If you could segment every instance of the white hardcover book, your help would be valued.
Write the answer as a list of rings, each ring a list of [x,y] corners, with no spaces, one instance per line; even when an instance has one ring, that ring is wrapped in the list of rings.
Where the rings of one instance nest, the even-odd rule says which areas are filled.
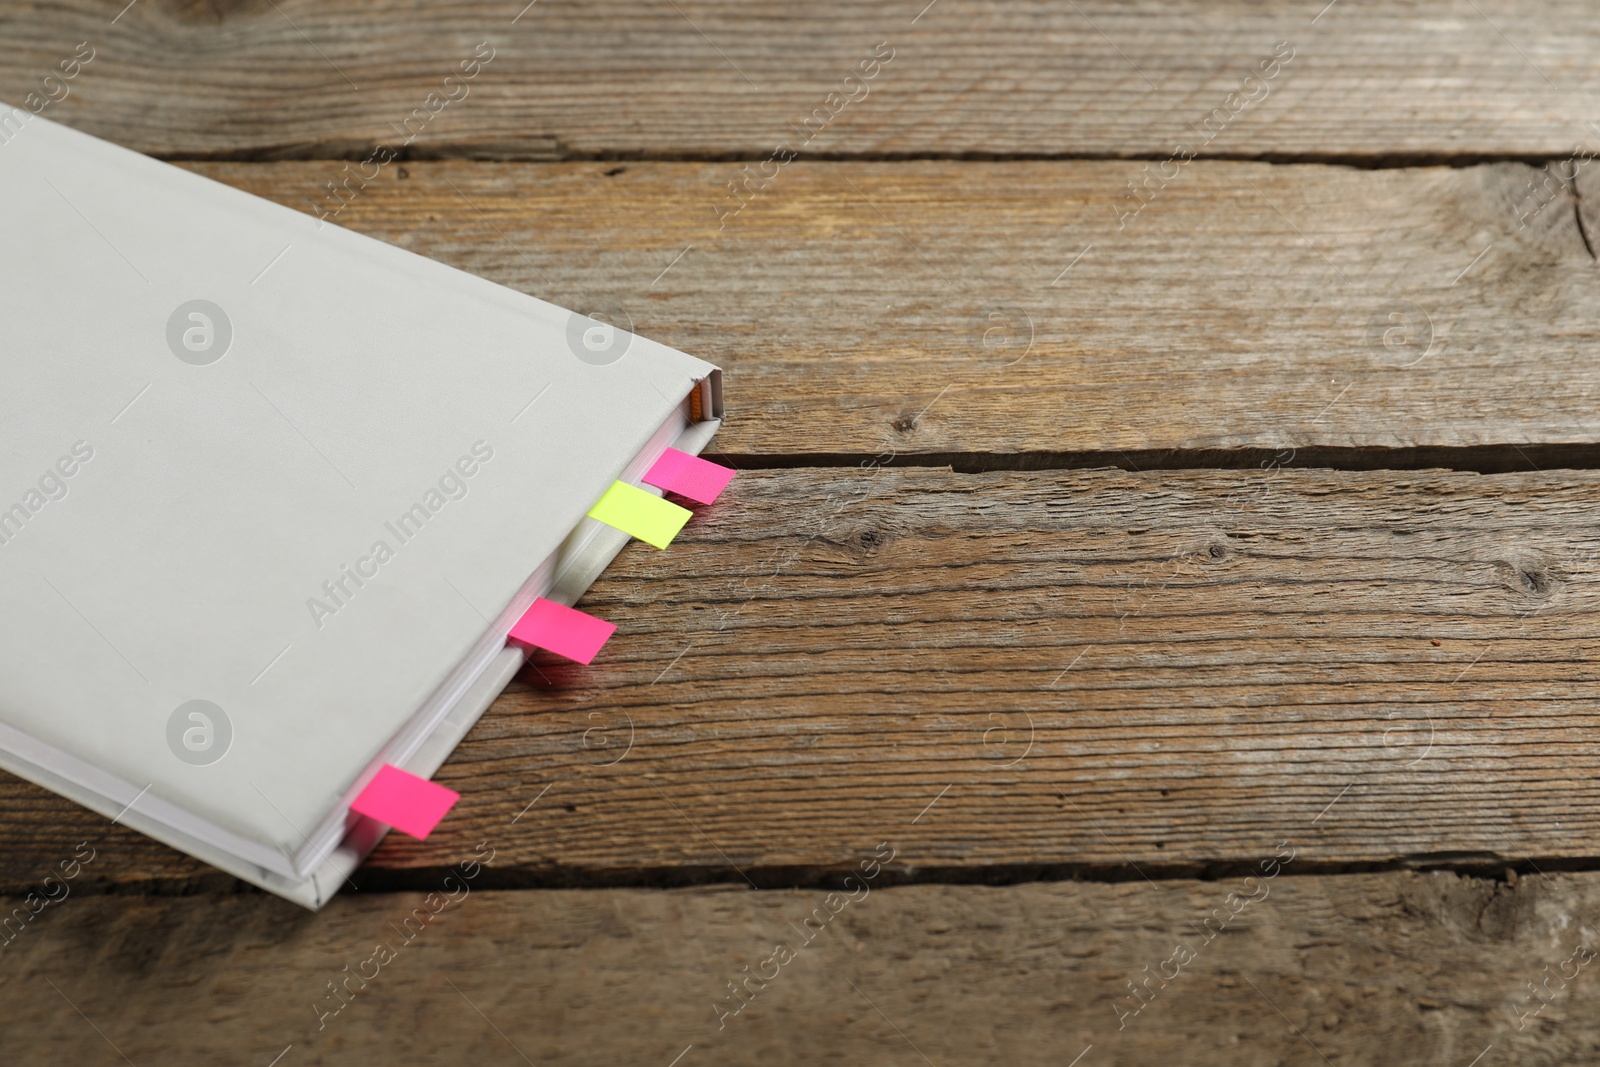
[[[10,210],[0,257],[0,655],[0,766],[263,887],[315,909],[328,899],[384,832],[348,806],[383,763],[429,777],[523,661],[506,633],[538,595],[572,604],[628,539],[585,515],[615,479],[635,483],[668,446],[697,454],[717,429],[723,406],[718,369],[679,351],[0,104],[0,197]]]

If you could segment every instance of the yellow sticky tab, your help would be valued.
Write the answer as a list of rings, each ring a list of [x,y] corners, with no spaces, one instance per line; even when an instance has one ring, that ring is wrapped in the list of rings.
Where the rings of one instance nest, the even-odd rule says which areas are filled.
[[[666,549],[692,515],[691,511],[635,486],[618,481],[614,483],[587,514],[591,517],[661,549]]]

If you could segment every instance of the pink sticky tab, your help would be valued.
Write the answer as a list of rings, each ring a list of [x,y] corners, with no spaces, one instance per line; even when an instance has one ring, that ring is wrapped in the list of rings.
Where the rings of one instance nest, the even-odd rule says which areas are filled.
[[[520,643],[543,648],[580,663],[588,664],[615,631],[616,625],[571,608],[540,597],[510,631],[509,638]]]
[[[351,804],[351,810],[393,827],[416,839],[425,839],[460,798],[459,793],[385,763],[367,786]]]
[[[641,480],[646,483],[684,496],[703,504],[713,503],[736,474],[734,470],[669,447]]]

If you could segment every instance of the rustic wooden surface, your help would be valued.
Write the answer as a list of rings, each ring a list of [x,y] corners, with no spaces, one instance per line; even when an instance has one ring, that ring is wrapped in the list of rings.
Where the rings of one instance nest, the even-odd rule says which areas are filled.
[[[8,42],[0,98],[13,102],[80,40],[99,50],[60,114],[77,126],[145,152],[181,157],[359,157],[395,130],[483,41],[495,51],[464,98],[443,110],[409,146],[415,154],[544,160],[594,157],[762,159],[782,142],[799,149],[792,125],[819,107],[882,42],[894,51],[865,96],[844,109],[804,149],[813,156],[1159,156],[1194,141],[1194,130],[1282,40],[1295,56],[1204,149],[1204,155],[1375,160],[1561,155],[1592,143],[1600,27],[1584,1],[1407,0],[1380,4],[1338,0],[1186,0],[1171,4],[1048,1],[979,5],[958,0],[858,4],[846,0],[792,6],[717,0],[381,0],[363,5],[322,4],[313,0],[140,0],[112,24],[125,0],[11,3],[0,20],[0,38]]]
[[[1273,879],[969,886],[853,887],[854,902],[829,904],[826,890],[748,892],[725,888],[499,892],[452,886],[457,902],[402,935],[398,925],[427,905],[424,893],[343,895],[316,917],[266,896],[70,897],[0,953],[9,1030],[26,1032],[33,1063],[155,1063],[203,1067],[219,1063],[335,1065],[352,1063],[589,1065],[792,1064],[1012,1063],[1045,1067],[1096,1064],[1374,1064],[1593,1063],[1600,1049],[1591,1021],[1600,1004],[1592,946],[1600,930],[1600,878],[1593,873],[1485,881],[1446,872],[1304,877],[1292,874],[1297,857]],[[1156,976],[1182,943],[1195,954],[1169,983]],[[753,974],[740,1012],[727,984]],[[795,956],[777,970],[768,962],[780,942]],[[366,965],[381,943],[394,954],[383,968]],[[334,998],[329,982],[348,983],[344,1008]],[[1133,981],[1148,1002],[1133,1016]]]
[[[1070,873],[1193,872],[1244,867],[1281,835],[1303,836],[1302,867],[1437,862],[1537,869],[1586,859],[1600,830],[1600,743],[1584,730],[1600,687],[1600,537],[1592,521],[1600,475],[1590,472],[1484,476],[1457,472],[1065,471],[974,474],[888,469],[748,471],[664,553],[635,545],[584,601],[599,616],[627,620],[600,660],[583,670],[542,655],[482,720],[437,778],[464,798],[426,843],[391,836],[356,883],[421,885],[492,840],[500,884],[577,885],[692,879],[790,884],[849,867],[862,847],[892,837],[905,867],[960,880]],[[204,871],[161,847],[39,789],[13,783],[26,841],[0,854],[1,890],[21,891],[61,842],[92,838],[114,858],[83,877],[118,884]]]
[[[0,781],[0,889],[15,927],[59,864],[92,848],[71,889],[0,945],[0,1061],[52,1063],[804,1063],[1578,1064],[1595,1060],[1593,958],[1600,901],[1596,745],[1600,345],[1600,184],[1590,163],[1600,41],[1590,7],[1574,2],[1027,4],[484,3],[74,2],[0,5],[0,98],[16,103],[82,41],[96,52],[47,116],[565,306],[624,314],[640,332],[726,366],[731,418],[713,446],[746,473],[665,552],[626,550],[584,604],[626,624],[591,669],[535,659],[438,774],[464,800],[428,842],[389,840],[322,914],[305,913],[20,781]],[[858,899],[726,1025],[727,982],[751,973],[881,847],[895,850]],[[488,849],[464,902],[447,909],[319,1031],[329,991]],[[483,40],[495,57],[374,179],[350,176]],[[769,156],[881,41],[895,55],[787,164]],[[1279,40],[1295,54],[1214,137],[1197,130]],[[1177,979],[1152,978],[1184,937],[1202,946]],[[1268,888],[1208,941],[1206,917]]]
[[[1600,434],[1593,398],[1600,395],[1600,269],[1587,247],[1568,191],[1536,214],[1525,185],[1538,171],[1520,164],[1387,170],[1198,161],[1119,231],[1114,208],[1135,165],[1124,162],[794,164],[721,230],[712,209],[736,164],[417,164],[388,168],[335,217],[339,223],[566,306],[620,312],[639,332],[720,363],[740,404],[715,446],[740,456],[943,454],[964,462],[1029,453],[1093,453],[1100,463],[1157,465],[1168,450],[1423,449],[1431,462],[1451,450],[1503,446],[1468,461],[1550,465],[1543,452],[1522,461],[1506,444],[1556,446],[1588,455]],[[200,172],[306,211],[340,166],[321,163],[198,165]],[[1387,313],[1417,316],[1408,346],[1383,344]]]

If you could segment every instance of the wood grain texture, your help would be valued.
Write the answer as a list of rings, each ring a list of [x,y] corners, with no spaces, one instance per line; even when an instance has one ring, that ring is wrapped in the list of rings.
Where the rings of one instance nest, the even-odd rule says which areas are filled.
[[[559,304],[632,322],[638,332],[726,367],[731,415],[715,447],[736,455],[1097,453],[1118,464],[1170,450],[1321,448],[1377,449],[1497,446],[1517,469],[1533,466],[1506,446],[1600,441],[1592,398],[1600,393],[1600,276],[1564,184],[1540,198],[1537,171],[1521,165],[1369,171],[1340,167],[1194,162],[1119,230],[1132,163],[793,163],[720,230],[715,212],[735,164],[392,165],[350,198],[336,222]],[[329,163],[192,165],[200,172],[305,211],[332,209],[320,190],[338,171]],[[294,270],[292,251],[273,270]]]
[[[40,914],[0,955],[6,1014],[0,1045],[12,1063],[116,1063],[199,1065],[238,1063],[300,1067],[354,1063],[555,1065],[609,1063],[647,1067],[723,1063],[1015,1064],[1063,1067],[1092,1045],[1079,1066],[1181,1063],[1202,1067],[1269,1067],[1280,1064],[1467,1064],[1493,1046],[1480,1065],[1590,1063],[1600,1051],[1590,1020],[1600,1005],[1593,955],[1600,928],[1600,878],[1593,874],[1487,882],[1440,872],[1297,878],[1290,864],[1274,880],[988,887],[851,887],[856,900],[800,934],[807,917],[832,907],[825,891],[605,890],[498,893],[452,885],[459,902],[402,937],[400,925],[425,903],[422,893],[343,896],[316,917],[262,895],[168,898],[70,897]],[[1157,975],[1182,943],[1195,955],[1169,982]],[[335,1016],[328,984],[349,977],[349,1002]],[[739,1014],[726,983],[754,975]],[[1149,1002],[1131,1018],[1129,982],[1141,983]],[[381,943],[395,955],[382,969],[366,964]],[[776,944],[788,944],[795,957],[773,973]]]
[[[1600,746],[1594,727],[1600,684],[1600,539],[1593,524],[1600,474],[1365,473],[1287,469],[1271,472],[1075,472],[960,475],[931,470],[747,472],[665,552],[631,546],[581,603],[622,628],[590,668],[539,658],[493,706],[436,777],[464,797],[426,843],[391,837],[354,880],[359,887],[414,886],[489,841],[504,885],[650,884],[689,880],[794,884],[851,866],[862,849],[892,840],[898,878],[1132,877],[1238,868],[1286,837],[1301,847],[1301,866],[1452,863],[1490,867],[1593,863],[1600,834]],[[9,781],[3,790],[4,886],[26,887],[81,840],[104,852],[86,879],[129,886],[198,877],[205,868],[35,788]]]
[[[0,97],[17,103],[80,41],[93,42],[98,54],[55,111],[64,121],[148,153],[266,157],[362,154],[375,143],[396,143],[396,130],[482,41],[495,52],[466,94],[416,133],[415,152],[533,160],[592,156],[765,157],[780,142],[831,155],[1158,155],[1184,143],[1209,155],[1385,158],[1400,156],[1558,156],[1596,140],[1590,103],[1600,86],[1600,30],[1582,0],[1480,4],[1465,0],[1364,4],[1296,0],[1114,4],[903,2],[883,5],[829,2],[789,6],[706,0],[670,5],[637,0],[442,3],[420,0],[327,4],[303,0],[142,0],[112,23],[123,2],[11,3],[0,17],[0,37],[7,41]],[[1195,131],[1281,41],[1289,42],[1295,57],[1219,135],[1197,144]],[[821,133],[805,142],[791,128],[845,87],[843,80],[882,41],[895,57]]]

